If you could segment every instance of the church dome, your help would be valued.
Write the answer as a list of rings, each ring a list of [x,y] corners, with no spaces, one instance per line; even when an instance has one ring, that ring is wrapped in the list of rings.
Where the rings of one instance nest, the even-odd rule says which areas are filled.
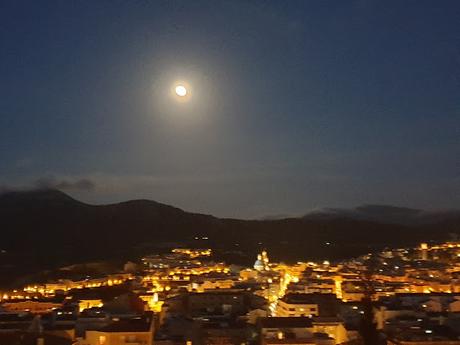
[[[265,267],[263,262],[262,260],[262,256],[259,254],[257,257],[257,259],[254,264],[254,269],[255,269],[259,271],[265,270],[264,269]]]
[[[262,271],[264,269],[264,265],[262,261],[260,260],[256,260],[254,264],[254,269],[259,270],[257,271]]]

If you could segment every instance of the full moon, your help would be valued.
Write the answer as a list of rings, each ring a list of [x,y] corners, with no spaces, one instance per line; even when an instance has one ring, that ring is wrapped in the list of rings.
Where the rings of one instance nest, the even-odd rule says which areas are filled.
[[[187,90],[184,85],[179,85],[175,87],[175,92],[178,96],[183,97],[187,95]]]

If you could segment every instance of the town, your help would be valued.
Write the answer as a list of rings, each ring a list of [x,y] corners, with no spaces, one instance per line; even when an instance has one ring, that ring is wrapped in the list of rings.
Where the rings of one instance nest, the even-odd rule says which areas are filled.
[[[415,248],[388,249],[341,262],[299,262],[290,264],[271,262],[267,250],[263,250],[257,256],[252,268],[214,261],[212,249],[175,248],[168,253],[145,256],[140,262],[128,262],[118,274],[74,280],[60,280],[28,285],[20,289],[2,291],[0,295],[0,344],[27,344],[46,345],[51,344],[98,345],[129,344],[133,345],[226,344],[316,344],[323,345],[346,344],[361,344],[364,337],[375,336],[374,344],[389,344],[460,345],[460,242],[449,242],[438,244],[422,243]]]

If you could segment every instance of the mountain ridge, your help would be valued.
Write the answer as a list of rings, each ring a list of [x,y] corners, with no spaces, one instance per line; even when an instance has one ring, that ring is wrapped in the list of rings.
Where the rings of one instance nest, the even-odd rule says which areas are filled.
[[[460,210],[453,209],[437,210],[430,210],[430,211],[419,209],[389,205],[369,204],[365,204],[354,208],[325,208],[311,211],[301,217],[307,219],[322,217],[341,217],[373,221],[392,224],[413,225],[427,225],[451,219],[460,219]]]
[[[81,202],[60,191],[50,190],[5,192],[0,195],[0,228],[2,232],[1,249],[6,253],[0,254],[0,276],[9,277],[13,275],[54,266],[78,263],[98,259],[125,259],[142,256],[156,250],[167,243],[175,243],[183,246],[210,247],[222,253],[238,253],[246,263],[250,263],[260,247],[269,248],[271,255],[281,260],[338,259],[359,255],[386,246],[407,246],[422,241],[447,239],[450,233],[459,234],[460,217],[444,219],[434,224],[395,224],[378,222],[374,219],[350,217],[346,212],[337,212],[332,216],[325,215],[295,218],[260,220],[247,220],[215,217],[211,215],[188,212],[176,207],[149,200],[142,199],[104,205],[92,205]]]

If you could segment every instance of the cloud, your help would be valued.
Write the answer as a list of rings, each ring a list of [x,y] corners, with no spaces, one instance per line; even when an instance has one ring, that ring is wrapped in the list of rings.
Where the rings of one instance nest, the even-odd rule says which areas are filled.
[[[59,179],[53,176],[48,177],[43,177],[38,179],[34,181],[33,186],[37,188],[45,188],[56,189],[66,191],[91,191],[96,188],[96,184],[91,180],[87,178],[67,178],[65,179],[61,178]]]

